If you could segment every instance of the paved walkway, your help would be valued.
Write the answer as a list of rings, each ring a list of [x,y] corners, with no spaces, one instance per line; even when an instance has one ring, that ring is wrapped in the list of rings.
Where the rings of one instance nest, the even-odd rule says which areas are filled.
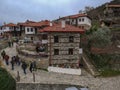
[[[35,73],[34,71],[35,75],[35,83],[40,83],[55,84],[69,84],[76,85],[87,86],[91,89],[89,90],[120,90],[120,76],[108,78],[101,78],[99,77],[95,78],[86,72],[87,71],[82,70],[82,74],[81,76],[71,75],[57,73],[49,72],[42,70],[37,70]],[[33,82],[33,75],[34,74],[30,73],[29,69],[27,69],[27,74],[25,75],[22,70],[21,67],[22,66],[15,66],[15,70],[11,70],[11,65],[7,66],[5,64],[3,60],[4,66],[15,78],[17,75],[17,71],[19,71],[20,75],[20,82],[23,83],[29,83]],[[6,48],[5,50],[7,53],[7,54],[11,56],[16,55],[17,51],[16,53],[15,44],[14,47],[10,48]]]

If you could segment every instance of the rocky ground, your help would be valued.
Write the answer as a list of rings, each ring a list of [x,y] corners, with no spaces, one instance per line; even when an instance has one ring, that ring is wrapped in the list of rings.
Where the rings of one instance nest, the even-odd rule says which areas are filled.
[[[14,77],[16,78],[17,76],[17,71],[19,71],[20,75],[20,82],[23,83],[31,83],[31,82],[33,83],[33,73],[36,75],[35,76],[35,83],[40,83],[55,84],[70,84],[75,85],[88,86],[90,90],[120,90],[120,76],[114,77],[104,78],[100,77],[96,77],[96,78],[92,76],[83,69],[82,70],[82,75],[80,76],[72,75],[64,74],[49,72],[43,70],[39,70],[35,71],[36,72],[31,73],[29,70],[29,67],[27,70],[27,74],[25,75],[22,70],[21,67],[22,66],[17,66],[16,64],[15,69],[16,70],[11,70],[11,65],[7,66],[5,64],[3,60],[0,60],[3,62],[4,66],[4,68],[6,68],[13,76]],[[14,44],[14,47],[8,48],[5,49],[6,52],[10,57],[15,55],[17,54],[16,49]]]

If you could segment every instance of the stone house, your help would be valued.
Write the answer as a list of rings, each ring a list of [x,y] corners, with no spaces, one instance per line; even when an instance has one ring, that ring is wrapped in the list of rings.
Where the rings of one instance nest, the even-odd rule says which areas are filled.
[[[66,24],[72,25],[80,28],[85,30],[89,30],[91,27],[91,18],[86,14],[82,14],[84,13],[80,14],[77,14],[64,17],[63,17],[59,19],[58,20],[58,21],[65,20]]]
[[[76,27],[74,26],[69,25],[65,25],[65,22],[62,22],[62,24],[55,24],[45,28],[42,30],[39,31],[42,32],[47,32],[48,36],[48,49],[49,61],[49,65],[64,67],[74,67],[74,68],[78,67],[78,65],[80,58],[79,50],[80,48],[80,36],[83,32],[84,34],[84,30]]]

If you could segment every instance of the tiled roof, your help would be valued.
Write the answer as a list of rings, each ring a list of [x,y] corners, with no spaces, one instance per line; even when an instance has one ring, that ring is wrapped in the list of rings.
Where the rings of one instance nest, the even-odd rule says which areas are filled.
[[[13,27],[18,25],[11,23],[3,25],[3,27]]]
[[[120,7],[120,3],[119,5],[114,5],[110,4],[110,5],[107,6],[110,7]]]
[[[61,24],[55,24],[52,26],[46,27],[43,29],[38,31],[41,32],[71,32],[84,33],[84,30],[77,27],[71,25],[67,25],[66,23],[65,28],[63,28],[62,29]]]
[[[62,17],[62,19],[71,18],[72,19],[73,18],[84,17],[88,17],[87,14],[74,14],[76,15],[65,16],[67,17]]]
[[[35,22],[31,22],[19,23],[17,24],[20,25],[32,27],[36,27],[45,26],[49,26],[50,21],[46,20],[45,21]]]

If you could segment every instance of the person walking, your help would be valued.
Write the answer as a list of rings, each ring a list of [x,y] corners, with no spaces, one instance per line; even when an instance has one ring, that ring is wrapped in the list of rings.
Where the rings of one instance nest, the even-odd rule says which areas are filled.
[[[19,67],[20,65],[20,59],[18,55],[15,56],[16,63]]]
[[[30,62],[30,66],[29,69],[32,74],[33,68],[33,62]]]
[[[8,41],[8,46],[11,47],[11,41]]]
[[[6,54],[5,50],[4,49],[1,53],[1,55],[4,61],[4,58]]]
[[[6,65],[9,65],[9,56],[8,55],[4,55],[6,56],[4,57]]]
[[[33,61],[33,71],[36,71],[37,70],[36,61]]]
[[[25,75],[26,73],[27,65],[25,61],[22,62],[22,68]]]
[[[12,68],[12,70],[14,70],[14,66],[15,60],[13,56],[11,59],[11,63],[10,61]]]

